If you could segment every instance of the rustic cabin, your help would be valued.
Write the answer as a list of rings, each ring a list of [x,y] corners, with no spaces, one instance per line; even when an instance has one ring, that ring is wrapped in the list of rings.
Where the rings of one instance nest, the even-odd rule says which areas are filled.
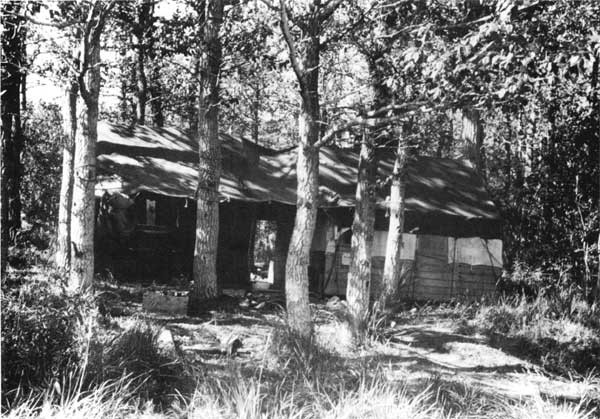
[[[97,240],[97,270],[108,269],[119,278],[158,282],[189,281],[194,247],[196,178],[198,157],[196,142],[184,132],[173,128],[131,127],[102,122],[98,125],[98,179],[96,190],[98,203]],[[420,157],[409,163],[406,194],[406,209],[402,256],[403,266],[402,295],[412,299],[445,300],[458,297],[475,298],[494,292],[502,268],[501,219],[479,176],[469,165],[457,160]],[[218,280],[221,288],[246,288],[257,278],[275,288],[283,288],[286,252],[292,232],[296,201],[295,150],[275,151],[234,136],[221,133],[222,159],[218,260]],[[309,270],[311,291],[324,295],[344,295],[350,256],[351,225],[357,172],[358,154],[352,150],[327,147],[320,152],[319,211]],[[386,199],[390,187],[380,189],[377,199],[376,230],[373,252],[373,291],[378,288],[382,276],[388,220]],[[378,174],[383,178],[391,174],[394,158],[393,153],[382,151]]]

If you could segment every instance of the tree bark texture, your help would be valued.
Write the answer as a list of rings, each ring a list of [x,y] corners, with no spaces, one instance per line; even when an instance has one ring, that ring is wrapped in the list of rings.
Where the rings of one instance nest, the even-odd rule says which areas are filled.
[[[352,238],[351,247],[352,257],[349,269],[346,294],[351,325],[354,336],[358,343],[362,343],[366,337],[369,309],[371,277],[371,259],[374,234],[375,212],[374,192],[376,171],[375,146],[371,135],[363,134],[359,162],[356,195],[356,203],[352,228]]]
[[[318,150],[301,140],[298,146],[297,171],[297,203],[295,221],[287,256],[285,288],[288,323],[292,331],[303,337],[309,337],[312,333],[311,315],[309,303],[309,287],[308,268],[310,260],[310,253],[317,217],[318,167]],[[308,137],[309,123],[307,115],[300,115],[301,139]],[[315,121],[311,121],[313,128],[317,129]]]
[[[137,123],[140,125],[145,125],[145,114],[147,99],[147,81],[145,71],[145,55],[143,45],[143,40],[138,38],[139,45],[138,43],[136,54],[136,70],[137,92],[136,117]]]
[[[467,156],[473,163],[480,174],[485,177],[485,160],[483,139],[484,141],[484,135],[482,123],[479,111],[475,109],[463,109],[462,114],[462,138],[468,151]]]
[[[309,25],[310,30],[302,59],[302,68],[296,61],[295,50],[287,25],[287,16],[285,10],[282,14],[282,26],[290,51],[290,56],[299,82],[302,105],[298,119],[299,127],[299,142],[297,150],[297,192],[296,215],[286,263],[286,280],[285,285],[288,325],[295,334],[307,338],[312,335],[312,327],[309,300],[309,284],[308,269],[310,261],[310,252],[316,225],[318,206],[317,198],[318,194],[319,150],[316,146],[320,132],[320,109],[318,89],[319,83],[320,45],[319,37],[323,23],[319,17],[314,17]]]
[[[1,225],[2,273],[5,269],[8,253],[8,246],[21,226],[21,210],[20,185],[23,170],[21,160],[23,145],[21,118],[20,90],[22,83],[24,60],[24,33],[19,16],[21,4],[17,2],[8,2],[2,5],[3,18],[2,49],[3,60],[2,71],[2,95],[1,99],[2,137],[1,199]]]
[[[404,216],[406,183],[407,161],[407,144],[401,130],[398,130],[398,143],[390,190],[389,211],[389,223],[383,276],[382,281],[382,292],[380,298],[380,305],[382,309],[397,297],[400,281],[402,274],[401,252],[402,248],[402,236],[404,228]]]
[[[148,94],[148,83],[146,73],[146,52],[149,46],[147,44],[147,34],[151,28],[153,15],[153,3],[146,0],[142,0],[136,7],[137,14],[133,29],[133,33],[136,41],[135,50],[135,69],[137,93],[136,114],[137,123],[144,126],[146,122],[146,109]]]
[[[64,114],[64,129],[66,140],[63,149],[63,156],[58,220],[57,235],[57,246],[55,256],[55,262],[58,268],[67,269],[70,265],[70,255],[71,237],[70,230],[73,187],[73,165],[74,143],[77,130],[77,105],[78,87],[76,82],[72,82],[66,93],[66,108]]]
[[[152,74],[152,79],[150,91],[151,101],[152,116],[152,120],[154,127],[159,128],[163,127],[164,123],[163,89],[160,78],[160,74],[158,65],[155,65]]]
[[[294,226],[295,211],[284,208],[278,208],[276,215],[276,233],[275,244],[274,267],[274,288],[280,290],[285,290],[285,282],[287,255]]]
[[[92,285],[94,270],[95,187],[96,175],[96,144],[97,140],[98,104],[101,80],[100,75],[100,37],[104,27],[107,9],[102,3],[97,3],[91,6],[95,8],[86,24],[85,34],[82,39],[80,71],[78,81],[80,94],[83,100],[82,109],[78,113],[78,125],[75,138],[75,149],[73,159],[73,190],[71,212],[71,270],[69,286],[72,290],[85,289]]]
[[[198,126],[199,160],[197,198],[196,237],[193,267],[193,285],[191,290],[188,311],[192,313],[197,313],[203,300],[211,299],[218,296],[217,271],[217,258],[219,223],[219,196],[218,191],[221,172],[221,154],[218,129],[219,79],[222,52],[219,32],[223,17],[223,0],[218,0],[206,1],[206,19],[204,27],[204,46],[200,61],[200,73],[201,77],[198,98]]]

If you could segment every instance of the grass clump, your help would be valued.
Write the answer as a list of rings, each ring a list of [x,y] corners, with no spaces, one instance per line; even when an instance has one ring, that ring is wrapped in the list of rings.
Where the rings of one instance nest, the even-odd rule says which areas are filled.
[[[167,347],[161,347],[160,338],[162,329],[144,321],[137,320],[129,327],[115,336],[96,341],[92,346],[86,379],[88,387],[98,386],[105,382],[117,381],[126,376],[130,377],[130,385],[132,390],[139,399],[152,402],[159,406],[167,406],[178,391],[184,391],[186,387],[191,385],[191,378],[186,376],[184,367]],[[172,339],[168,331],[166,336]]]
[[[62,284],[62,277],[56,272],[48,270],[41,274],[24,282],[17,288],[2,287],[2,382],[3,406],[13,401],[18,396],[45,388],[55,382],[59,382],[83,361],[88,332],[94,315],[92,295],[86,294],[74,294],[67,291]]]
[[[334,379],[334,376],[338,375],[343,368],[343,364],[338,356],[323,346],[314,335],[307,337],[300,336],[296,334],[288,328],[276,328],[271,338],[271,343],[268,349],[270,353],[268,358],[276,360],[276,368],[282,371],[287,371],[309,383],[316,383],[320,382],[324,379]]]
[[[4,415],[7,419],[32,419],[36,418],[53,419],[69,418],[74,419],[112,419],[149,417],[147,409],[133,401],[132,383],[126,378],[113,382],[105,382],[89,391],[84,391],[80,388],[73,392],[61,393],[58,397],[54,389],[48,389],[44,392],[36,396],[31,395],[17,406]]]
[[[585,375],[594,370],[600,370],[600,328],[597,324],[597,316],[588,304],[574,296],[570,304],[554,301],[551,295],[540,294],[535,300],[529,300],[524,296],[516,298],[501,298],[497,303],[481,305],[470,324],[477,330],[490,336],[490,343],[518,356],[525,356],[550,371],[567,376],[574,373]]]

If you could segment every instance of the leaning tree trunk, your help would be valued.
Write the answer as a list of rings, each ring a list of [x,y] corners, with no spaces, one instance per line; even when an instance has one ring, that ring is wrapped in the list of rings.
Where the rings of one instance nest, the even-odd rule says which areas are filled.
[[[218,129],[219,85],[219,74],[221,63],[221,44],[219,32],[223,16],[223,0],[213,0],[206,4],[206,20],[204,26],[204,41],[205,47],[200,60],[200,70],[201,76],[198,106],[198,126],[199,160],[197,197],[196,238],[193,267],[193,285],[191,290],[188,311],[193,314],[199,312],[201,301],[218,297],[217,272],[217,257],[219,222],[219,196],[218,191],[221,172],[221,154]]]
[[[78,127],[75,138],[75,150],[73,160],[73,189],[71,213],[71,271],[69,287],[74,290],[87,288],[92,285],[94,270],[95,187],[96,173],[95,169],[98,113],[98,105],[100,86],[100,42],[99,33],[97,37],[92,36],[93,42],[89,44],[88,61],[88,67],[85,78],[85,91],[80,90],[83,100],[83,108],[78,114]]]
[[[73,163],[74,143],[77,130],[77,105],[78,85],[74,81],[67,91],[67,108],[64,114],[64,119],[65,143],[63,149],[62,171],[57,234],[57,245],[55,257],[55,262],[58,268],[67,269],[70,265],[70,248],[71,236],[70,231],[73,183]]]
[[[1,189],[1,259],[2,273],[5,270],[8,252],[8,246],[21,226],[21,209],[20,186],[22,171],[21,154],[23,147],[23,140],[21,122],[20,88],[22,84],[24,57],[24,44],[22,22],[19,16],[21,4],[17,2],[11,2],[2,5],[2,13],[5,18],[2,36],[2,53],[3,57],[1,110],[2,128],[2,148]]]
[[[376,169],[375,148],[371,135],[363,133],[358,170],[358,178],[356,192],[356,202],[352,230],[352,257],[349,269],[346,295],[352,332],[357,342],[362,343],[366,335],[370,296],[372,247],[374,235],[375,212],[374,191]]]
[[[397,297],[399,287],[402,274],[401,252],[403,244],[402,237],[404,226],[405,195],[406,183],[407,159],[407,144],[401,130],[398,130],[398,143],[390,190],[389,210],[390,212],[384,269],[382,281],[382,291],[380,297],[380,305],[382,309]]]

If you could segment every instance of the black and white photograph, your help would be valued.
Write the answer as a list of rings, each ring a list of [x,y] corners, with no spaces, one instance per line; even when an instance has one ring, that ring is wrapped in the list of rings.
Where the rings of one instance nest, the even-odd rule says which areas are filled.
[[[600,419],[600,0],[0,0],[1,34],[1,358],[0,416],[10,419]]]

